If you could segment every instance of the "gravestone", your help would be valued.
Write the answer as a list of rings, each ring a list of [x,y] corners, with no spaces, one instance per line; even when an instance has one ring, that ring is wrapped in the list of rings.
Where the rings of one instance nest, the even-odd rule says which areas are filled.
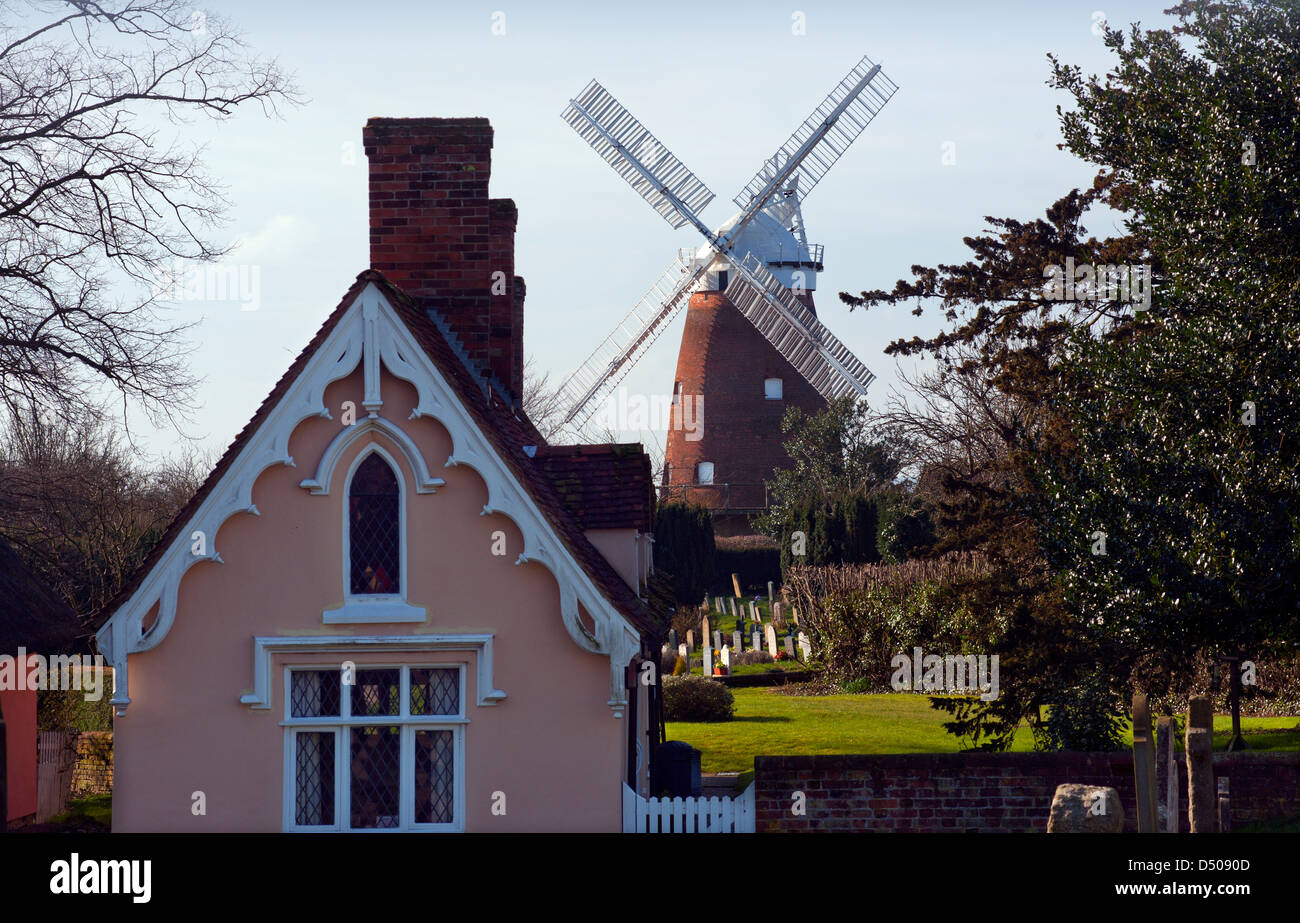
[[[798,635],[798,643],[801,654],[801,660],[805,662],[809,660],[811,655],[810,644],[808,637],[805,632],[800,631]]]
[[[774,601],[774,581],[768,581],[767,586],[767,597],[770,607]]]
[[[742,633],[738,630],[733,632],[732,637],[732,650],[736,652],[742,652]]]
[[[706,641],[703,647],[703,676],[711,676],[713,672],[713,656],[712,649]]]
[[[689,654],[686,643],[681,643],[678,647],[678,654],[682,659],[686,661],[688,668],[690,661]]]
[[[739,618],[737,610],[735,597],[729,597],[730,608],[730,612],[733,618]]]
[[[752,650],[761,650],[762,646],[762,642],[759,630],[754,630],[751,635],[752,643]]]
[[[668,635],[668,642],[670,647],[676,649],[679,643],[678,636],[676,630],[670,628]]]
[[[1210,698],[1203,696],[1193,696],[1189,702],[1185,749],[1188,770],[1189,828],[1192,833],[1209,833],[1214,831],[1215,797],[1212,757],[1212,711]]]
[[[1078,784],[1062,784],[1057,787],[1051,804],[1047,833],[1121,833],[1123,828],[1124,813],[1118,792],[1115,788]]]
[[[797,627],[801,625],[799,614],[797,607],[792,607],[792,615],[794,623]]]
[[[1172,717],[1162,716],[1157,719],[1156,738],[1156,760],[1158,827],[1161,832],[1178,833],[1180,816],[1178,768],[1175,750],[1175,728]]]
[[[735,596],[739,598],[743,596],[738,579],[738,575],[732,572],[731,577]]]
[[[794,637],[787,635],[784,639],[784,648],[788,656],[793,659],[795,655],[795,650]]]
[[[686,647],[689,652],[693,653],[695,648],[694,639],[694,634],[693,630],[688,630],[686,633]]]
[[[722,633],[718,630],[715,629],[712,634],[713,646],[716,649],[722,649]]]
[[[707,616],[705,616],[702,621],[701,645],[707,644],[710,634],[710,622]]]
[[[730,672],[730,650],[728,646],[724,645],[721,649],[721,657],[720,657],[722,665]]]
[[[781,602],[773,602],[771,611],[772,613],[772,622],[778,627],[785,627],[785,620]]]
[[[1133,733],[1133,764],[1135,777],[1136,821],[1139,833],[1157,833],[1156,780],[1156,764],[1147,696],[1143,694],[1135,694],[1132,699]]]
[[[748,606],[751,620],[756,622],[760,621],[760,617],[754,601],[750,600]]]
[[[775,627],[770,623],[765,626],[765,638],[769,655],[775,659],[777,655],[777,643]]]

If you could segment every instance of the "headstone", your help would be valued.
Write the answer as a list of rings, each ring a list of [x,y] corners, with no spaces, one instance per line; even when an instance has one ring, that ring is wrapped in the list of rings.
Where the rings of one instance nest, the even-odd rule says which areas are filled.
[[[686,633],[686,647],[689,652],[693,653],[695,648],[694,639],[694,634],[693,630],[688,630]]]
[[[808,637],[805,632],[800,631],[798,635],[798,643],[801,654],[801,661],[806,662],[810,659],[811,655],[810,644]]]
[[[742,651],[742,633],[738,630],[733,632],[732,637],[732,650],[736,652]]]
[[[689,652],[685,643],[681,643],[678,647],[678,656],[685,660],[688,666],[690,661]]]
[[[1219,832],[1224,833],[1231,832],[1230,785],[1229,777],[1221,777],[1217,779],[1218,798],[1217,802],[1218,814]]]
[[[701,644],[707,644],[710,634],[710,623],[708,618],[706,615],[703,619],[702,623]]]
[[[721,649],[721,664],[730,672],[730,650],[728,646],[724,645]]]
[[[784,639],[784,648],[788,656],[793,659],[795,655],[795,650],[794,637],[787,635]]]
[[[675,648],[678,646],[679,642],[678,636],[676,630],[670,628],[668,635],[668,642],[671,648]]]
[[[729,597],[730,608],[730,612],[733,618],[739,618],[737,610],[735,597]]]
[[[703,647],[702,656],[703,654],[703,676],[711,676],[713,672],[713,656],[712,649],[706,641]]]
[[[760,650],[762,647],[762,639],[758,630],[754,630],[751,635],[752,643],[752,650]]]
[[[793,620],[796,626],[800,626],[801,624],[799,614],[797,607],[792,607],[792,614]]]
[[[749,600],[748,605],[751,620],[757,622],[761,620],[755,604],[753,600]]]
[[[1192,833],[1208,833],[1214,831],[1215,795],[1212,756],[1212,712],[1210,699],[1205,696],[1193,696],[1189,702],[1185,749],[1188,769],[1189,828]]]
[[[769,655],[775,659],[777,655],[777,643],[775,627],[770,623],[765,626],[765,638]]]
[[[732,572],[731,577],[735,596],[739,598],[743,596],[738,579],[738,575]]]
[[[779,627],[785,627],[785,620],[781,602],[773,602],[771,608],[773,624]]]
[[[774,581],[767,581],[767,597],[770,606],[774,600]]]
[[[1076,784],[1062,784],[1057,787],[1051,804],[1047,833],[1121,833],[1123,828],[1124,813],[1118,792],[1115,788]]]
[[[1161,832],[1178,833],[1180,811],[1179,800],[1178,766],[1175,751],[1175,730],[1173,720],[1170,716],[1162,716],[1157,719],[1156,736],[1156,759],[1158,827]]]
[[[715,629],[712,634],[713,646],[716,649],[721,649],[722,645],[722,635],[721,631]]]
[[[1135,778],[1136,820],[1138,833],[1157,833],[1156,780],[1155,751],[1146,694],[1135,694],[1132,699],[1133,731],[1133,763]]]

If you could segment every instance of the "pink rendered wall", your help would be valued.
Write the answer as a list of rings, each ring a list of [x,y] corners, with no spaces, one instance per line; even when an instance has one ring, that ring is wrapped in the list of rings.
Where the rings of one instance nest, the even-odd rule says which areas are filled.
[[[37,805],[37,691],[25,690],[0,691],[0,705],[6,725],[7,805],[7,816],[10,822],[36,813]]]
[[[253,498],[261,515],[236,514],[222,528],[214,543],[225,563],[195,565],[181,583],[176,621],[158,648],[129,657],[131,706],[115,723],[114,831],[277,831],[283,824],[283,663],[312,660],[306,655],[277,656],[272,676],[273,708],[256,711],[238,700],[252,685],[252,638],[256,635],[353,634],[399,635],[456,631],[495,634],[495,685],[509,696],[495,707],[476,706],[475,652],[441,652],[419,657],[422,661],[466,661],[466,831],[619,831],[621,823],[621,790],[628,729],[609,707],[610,660],[578,649],[561,623],[557,582],[541,564],[514,565],[523,545],[519,531],[506,515],[480,516],[488,491],[479,475],[468,467],[442,468],[453,447],[443,426],[428,418],[408,421],[416,393],[409,385],[384,373],[382,415],[402,426],[418,445],[433,475],[447,481],[435,494],[416,494],[402,452],[380,433],[354,443],[338,463],[329,495],[313,496],[300,486],[337,432],[343,400],[361,406],[363,388],[360,372],[328,388],[325,400],[335,420],[312,419],[295,430],[289,447],[297,467],[273,466],[256,481]],[[349,465],[371,438],[398,460],[406,484],[407,602],[429,608],[425,624],[323,626],[321,612],[343,604],[343,484]],[[390,663],[419,656],[374,653],[316,659]],[[192,815],[192,793],[205,792],[207,816]],[[506,555],[492,555],[492,532],[506,533]],[[506,793],[506,815],[492,815],[493,792]]]

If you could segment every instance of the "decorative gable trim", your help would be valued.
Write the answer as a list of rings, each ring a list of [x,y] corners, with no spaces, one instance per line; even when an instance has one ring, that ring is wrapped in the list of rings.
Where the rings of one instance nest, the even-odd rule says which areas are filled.
[[[449,432],[454,449],[445,466],[470,466],[486,483],[489,496],[481,514],[500,513],[509,517],[523,535],[524,547],[515,564],[536,561],[551,571],[560,587],[562,621],[572,640],[586,651],[610,656],[610,695],[607,703],[619,718],[626,706],[625,669],[640,647],[640,633],[606,597],[569,552],[558,533],[491,444],[444,375],[414,337],[375,283],[370,282],[361,290],[299,374],[240,451],[212,491],[130,597],[113,614],[96,634],[99,649],[115,667],[116,685],[111,703],[122,716],[130,702],[128,656],[157,647],[174,623],[180,581],[191,566],[202,561],[223,563],[214,543],[217,532],[229,517],[241,512],[259,514],[251,499],[254,482],[272,464],[294,465],[287,443],[298,426],[310,417],[332,418],[323,401],[326,388],[364,363],[366,419],[346,429],[328,447],[314,477],[301,483],[314,494],[327,494],[333,467],[349,443],[372,429],[383,432],[401,447],[416,474],[418,492],[433,492],[445,483],[431,476],[417,446],[398,427],[382,417],[381,366],[414,386],[419,399],[409,418],[432,417]],[[190,551],[195,531],[205,535],[208,554],[198,557]],[[588,631],[579,617],[579,602],[592,618],[596,631]],[[143,621],[155,604],[159,615],[147,633]]]

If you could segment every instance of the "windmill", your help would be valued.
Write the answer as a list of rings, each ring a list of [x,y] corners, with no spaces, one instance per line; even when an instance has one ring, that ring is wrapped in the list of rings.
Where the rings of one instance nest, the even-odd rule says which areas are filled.
[[[715,230],[699,216],[715,194],[595,80],[570,102],[561,117],[676,230],[690,223],[705,237],[698,250],[683,250],[635,306],[560,388],[564,431],[577,434],[683,307],[689,305],[675,385],[666,455],[665,486],[694,490],[690,498],[738,518],[765,506],[763,482],[784,457],[778,423],[784,408],[792,404],[814,411],[826,401],[849,393],[864,394],[874,376],[816,317],[811,295],[822,264],[822,246],[808,244],[800,204],[898,89],[877,65],[864,56],[753,176],[733,201],[741,211]],[[691,413],[699,413],[699,426],[687,426]]]

